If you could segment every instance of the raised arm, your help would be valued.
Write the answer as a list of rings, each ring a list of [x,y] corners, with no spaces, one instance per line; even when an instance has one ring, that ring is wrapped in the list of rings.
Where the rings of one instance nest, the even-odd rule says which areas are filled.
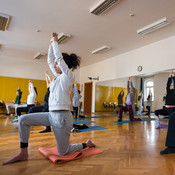
[[[49,66],[51,70],[55,77],[56,76],[58,75],[54,68],[55,57],[53,51],[52,45],[50,45],[48,51],[48,57],[47,61]]]
[[[51,81],[50,75],[49,77],[47,70],[45,73],[45,77],[47,85],[47,88],[49,88],[52,80]]]
[[[76,83],[74,85],[74,93],[73,91],[74,95],[78,95],[79,93],[78,94],[78,89]]]
[[[130,84],[131,80],[129,76],[128,78],[127,87],[127,93],[130,93],[129,87],[130,89]]]
[[[124,91],[122,89],[121,94],[122,98],[124,95]]]
[[[172,82],[172,80],[174,80],[175,79],[173,70],[171,73],[170,71],[169,77],[167,83],[167,88],[166,86],[167,91],[167,95],[170,89],[170,86]],[[175,82],[174,81],[174,83],[175,83]]]
[[[28,89],[29,87],[29,93],[34,93],[32,94],[36,93],[34,89],[34,87],[32,81],[29,80],[29,84]]]

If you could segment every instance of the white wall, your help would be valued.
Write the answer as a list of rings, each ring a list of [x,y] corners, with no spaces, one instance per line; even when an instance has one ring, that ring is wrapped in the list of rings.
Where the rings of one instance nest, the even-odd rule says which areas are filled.
[[[172,37],[164,40],[163,40],[132,51],[126,53],[118,56],[113,57],[109,59],[102,61],[98,63],[83,67],[80,70],[80,79],[81,83],[88,81],[88,77],[95,77],[99,76],[100,80],[100,81],[104,81],[114,79],[123,78],[125,77],[138,75],[165,70],[171,69],[175,68],[175,60],[174,62],[175,56],[175,36]],[[142,72],[138,72],[137,67],[141,64],[143,68]]]
[[[102,81],[110,80],[114,79],[125,78],[130,76],[134,76],[143,74],[147,74],[155,72],[159,72],[165,70],[174,69],[175,67],[175,47],[174,49],[175,43],[175,36],[169,38],[146,46],[135,50],[133,50],[124,54],[117,56],[111,58],[91,65],[80,68],[80,81],[83,85],[84,82],[89,82],[88,77],[95,77],[99,76],[101,82]],[[138,72],[137,67],[141,64],[143,68],[142,72]],[[162,104],[157,103],[156,104],[155,108],[163,107],[160,105]],[[137,82],[136,84],[138,85],[137,89],[139,87]],[[160,97],[161,99],[162,101],[162,97]],[[157,96],[159,95],[154,94]]]

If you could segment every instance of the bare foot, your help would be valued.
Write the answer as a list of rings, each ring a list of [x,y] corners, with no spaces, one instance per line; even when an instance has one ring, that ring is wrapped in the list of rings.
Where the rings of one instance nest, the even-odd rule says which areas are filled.
[[[86,141],[87,148],[88,147],[94,147],[97,146],[93,143],[92,142],[90,139]]]
[[[17,156],[13,157],[13,158],[3,162],[2,165],[4,165],[14,163],[16,162],[28,160],[28,153],[24,153],[20,152]]]

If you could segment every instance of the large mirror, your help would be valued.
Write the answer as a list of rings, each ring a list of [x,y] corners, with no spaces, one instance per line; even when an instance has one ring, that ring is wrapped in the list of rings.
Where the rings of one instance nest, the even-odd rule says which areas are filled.
[[[146,103],[149,91],[153,92],[152,93],[152,102],[151,111],[153,112],[158,109],[162,108],[164,104],[163,98],[166,92],[166,86],[169,75],[172,70],[166,70],[168,71],[164,71],[155,73],[146,74],[144,75],[131,77],[133,84],[136,89],[136,94],[135,101],[136,105],[138,100],[138,95],[140,91],[141,87],[140,86],[142,85],[143,92],[144,98],[144,111],[146,111]],[[117,108],[115,107],[115,103],[118,103],[118,96],[122,88],[124,92],[124,96],[123,100],[125,101],[125,97],[127,93],[127,85],[128,77],[124,78],[111,80],[106,81],[96,82],[95,87],[95,111],[98,112],[116,112]],[[105,102],[108,104],[112,104],[112,106],[108,105],[105,106]],[[142,83],[141,82],[141,77],[142,79]]]

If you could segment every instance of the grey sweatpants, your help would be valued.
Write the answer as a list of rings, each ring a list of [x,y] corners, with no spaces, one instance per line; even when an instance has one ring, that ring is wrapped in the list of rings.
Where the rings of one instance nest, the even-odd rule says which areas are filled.
[[[7,114],[10,114],[10,110],[11,108],[15,108],[15,114],[17,114],[17,107],[21,107],[25,106],[24,107],[28,105],[23,105],[15,104],[10,104],[6,106]]]
[[[73,126],[73,119],[72,115],[70,111],[57,111],[55,112],[48,112],[34,113],[23,115],[19,117],[18,128],[19,126],[19,132],[20,142],[27,143],[28,143],[30,132],[30,126],[52,126],[55,136],[57,145],[57,150],[60,155],[63,155],[75,152],[84,148],[82,144],[69,144],[69,139],[71,130]]]

